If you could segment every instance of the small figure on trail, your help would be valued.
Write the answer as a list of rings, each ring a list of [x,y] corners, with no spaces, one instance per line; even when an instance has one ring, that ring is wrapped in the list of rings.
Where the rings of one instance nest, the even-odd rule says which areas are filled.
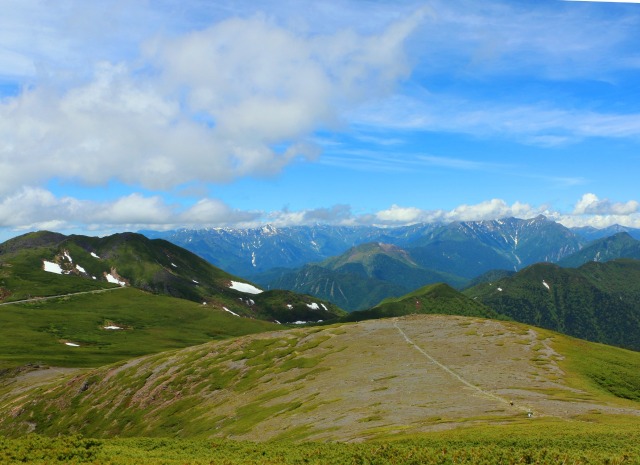
[[[511,407],[512,406],[514,405],[514,402],[512,401],[509,402]]]
[[[532,411],[528,411],[527,413],[527,417],[530,418],[534,415],[533,414]]]

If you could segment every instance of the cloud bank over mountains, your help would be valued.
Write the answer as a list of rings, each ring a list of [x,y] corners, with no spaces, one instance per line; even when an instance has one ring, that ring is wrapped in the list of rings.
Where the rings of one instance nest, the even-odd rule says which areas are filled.
[[[16,232],[45,229],[50,230],[88,230],[100,235],[114,231],[148,229],[166,230],[184,227],[196,228],[217,227],[252,228],[267,223],[282,227],[314,224],[398,226],[420,223],[487,220],[507,217],[530,218],[542,214],[568,227],[589,226],[600,228],[615,224],[640,228],[640,205],[635,201],[616,203],[589,193],[577,201],[572,212],[560,212],[547,205],[535,206],[519,202],[510,205],[502,199],[494,199],[472,205],[461,205],[451,210],[422,210],[415,207],[403,207],[392,204],[388,209],[369,213],[356,213],[347,205],[336,205],[332,207],[297,211],[282,210],[272,211],[243,211],[235,209],[217,200],[205,199],[186,209],[177,205],[166,205],[159,196],[149,197],[133,194],[110,202],[82,201],[71,198],[57,198],[46,190],[29,188],[0,202],[0,227]]]

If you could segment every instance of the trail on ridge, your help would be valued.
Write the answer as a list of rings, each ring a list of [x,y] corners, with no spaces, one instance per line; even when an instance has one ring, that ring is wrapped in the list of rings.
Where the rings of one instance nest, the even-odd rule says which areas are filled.
[[[510,401],[504,398],[486,390],[470,382],[458,374],[450,368],[437,360],[419,346],[411,339],[407,335],[398,325],[396,320],[394,322],[394,326],[409,345],[419,352],[436,365],[466,386],[476,391],[482,395],[504,404],[513,405]],[[531,411],[530,409],[518,406],[514,407],[526,412]]]

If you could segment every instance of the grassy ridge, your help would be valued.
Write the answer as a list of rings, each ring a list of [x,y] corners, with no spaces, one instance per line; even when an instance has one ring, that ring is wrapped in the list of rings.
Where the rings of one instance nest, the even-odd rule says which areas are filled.
[[[506,319],[488,307],[471,299],[444,283],[438,283],[425,286],[413,292],[398,298],[387,298],[371,309],[352,312],[344,317],[341,321],[358,321],[370,319],[395,317],[413,314],[441,314],[471,316],[477,316],[485,318]]]
[[[426,463],[483,465],[527,463],[546,464],[586,464],[590,463],[613,464],[640,464],[640,431],[637,427],[637,419],[622,418],[608,419],[596,423],[587,421],[568,425],[564,422],[549,420],[540,422],[506,426],[475,427],[389,440],[360,443],[296,443],[282,442],[256,443],[225,440],[187,440],[142,438],[97,440],[74,436],[47,438],[32,435],[19,439],[0,439],[0,462],[9,464],[27,462],[37,464],[61,463],[126,465],[135,464],[240,464],[316,464],[339,463],[366,464],[422,464]]]
[[[425,374],[405,367],[424,367],[423,357],[405,344],[391,320],[355,324],[302,328],[232,339],[150,356],[92,370],[12,398],[7,395],[5,405],[0,407],[0,433],[17,437],[30,431],[53,436],[76,433],[91,437],[176,437],[189,438],[219,436],[261,440],[271,439],[294,440],[323,437],[331,440],[383,437],[401,431],[408,433],[445,422],[456,428],[477,421],[517,424],[525,418],[519,410],[504,406],[488,410],[484,401],[462,408],[467,398],[464,385],[444,373],[444,384],[438,384],[439,370]],[[565,403],[567,425],[575,423],[575,416],[601,409],[605,417],[611,405],[628,408],[629,414],[639,409],[632,394],[640,392],[640,353],[589,343],[571,349],[577,341],[549,331],[533,338],[531,330],[523,325],[460,317],[453,320],[442,316],[415,316],[403,323],[425,330],[423,342],[431,341],[431,351],[454,338],[454,346],[446,346],[436,358],[452,357],[448,363],[461,373],[473,366],[473,371],[490,373],[490,383],[501,377],[501,368],[494,368],[494,359],[503,363],[529,356],[536,376],[553,376],[554,383],[537,384],[529,378],[509,378],[503,389],[534,392],[528,397]],[[562,375],[555,370],[543,375],[552,360],[539,354],[550,343],[562,361]],[[476,355],[458,349],[462,340],[481,351]],[[543,407],[550,416],[557,415],[557,405]],[[589,409],[569,404],[589,402]],[[528,404],[524,397],[519,397],[518,406]],[[429,328],[440,328],[431,336],[427,336]],[[451,410],[453,397],[461,401]],[[438,398],[443,388],[449,395]],[[397,398],[413,391],[405,400]],[[492,351],[489,359],[480,355]],[[530,369],[513,361],[526,372]]]
[[[204,342],[269,330],[280,326],[263,321],[236,317],[226,312],[189,301],[161,295],[155,295],[131,288],[120,288],[98,294],[85,294],[28,303],[18,303],[0,307],[0,368],[12,367],[29,363],[74,367],[93,367],[142,355],[199,344]],[[117,325],[123,330],[106,330],[103,326]],[[69,347],[64,342],[74,342],[82,347]],[[74,277],[60,276],[66,280]]]

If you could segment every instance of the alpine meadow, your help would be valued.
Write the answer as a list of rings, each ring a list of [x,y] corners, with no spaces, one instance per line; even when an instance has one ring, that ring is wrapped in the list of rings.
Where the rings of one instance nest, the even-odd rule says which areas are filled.
[[[314,0],[309,2],[165,0],[155,2],[6,0],[0,20],[0,463],[115,465],[261,464],[503,464],[640,465],[640,151],[640,2],[633,0],[375,0]]]

